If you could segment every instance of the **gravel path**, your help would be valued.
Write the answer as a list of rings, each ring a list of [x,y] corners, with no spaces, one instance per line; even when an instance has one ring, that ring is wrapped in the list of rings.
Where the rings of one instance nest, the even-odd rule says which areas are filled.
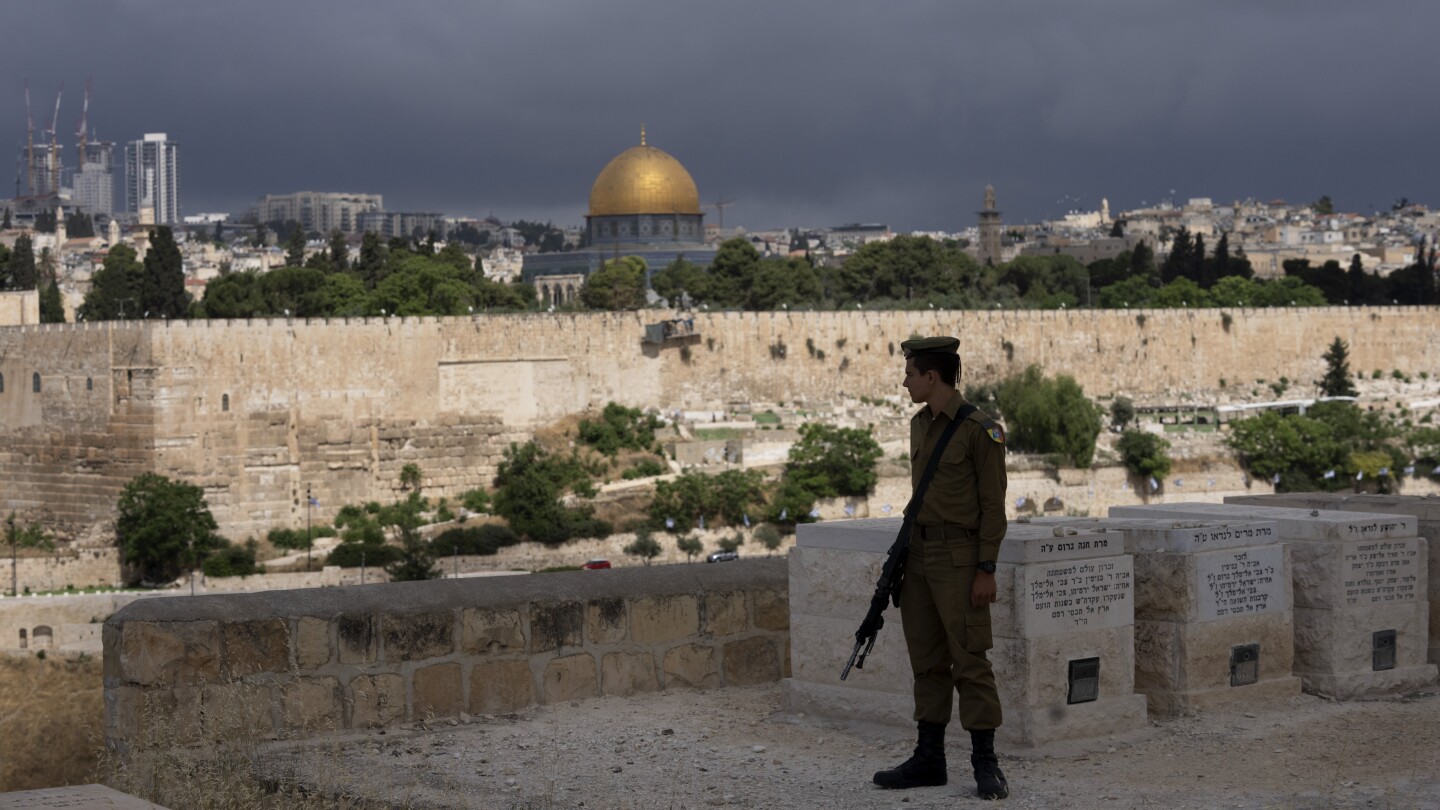
[[[516,715],[469,718],[266,754],[265,771],[292,775],[303,783],[397,808],[667,808],[927,808],[983,805],[974,795],[968,767],[968,734],[952,734],[947,746],[952,784],[939,788],[886,792],[870,785],[870,774],[904,759],[914,741],[898,729],[849,727],[781,710],[779,685],[702,692],[675,692],[640,698],[606,698],[532,709]],[[1000,752],[1013,794],[1003,807],[1036,808],[1440,808],[1440,694],[1432,692],[1388,701],[1339,703],[1304,695],[1269,707],[1160,721],[1127,738],[1055,745],[1033,750]]]

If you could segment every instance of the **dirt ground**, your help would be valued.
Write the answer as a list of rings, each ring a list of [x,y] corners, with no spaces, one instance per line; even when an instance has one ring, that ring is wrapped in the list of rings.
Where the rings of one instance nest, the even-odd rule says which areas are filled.
[[[268,753],[261,758],[263,773],[396,808],[668,808],[925,808],[979,806],[968,769],[968,734],[952,734],[947,743],[951,782],[945,787],[890,792],[870,785],[871,773],[905,759],[914,741],[899,728],[852,727],[784,711],[779,684],[765,686],[594,700],[531,709],[519,714],[434,722],[422,727]],[[1341,703],[1303,695],[1271,706],[1158,721],[1128,737],[1000,753],[1013,793],[1003,806],[1026,808],[1400,808],[1440,808],[1440,691],[1382,701]]]

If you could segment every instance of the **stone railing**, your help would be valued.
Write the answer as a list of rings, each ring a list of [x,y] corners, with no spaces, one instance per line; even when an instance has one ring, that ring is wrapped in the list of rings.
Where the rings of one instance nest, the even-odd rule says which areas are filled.
[[[777,558],[711,565],[681,565],[150,600],[129,604],[104,625],[105,736],[117,751],[237,738],[270,739],[330,730],[359,729],[468,714],[501,714],[528,706],[601,696],[620,696],[678,688],[704,689],[779,680],[789,673],[789,611],[786,560]]]

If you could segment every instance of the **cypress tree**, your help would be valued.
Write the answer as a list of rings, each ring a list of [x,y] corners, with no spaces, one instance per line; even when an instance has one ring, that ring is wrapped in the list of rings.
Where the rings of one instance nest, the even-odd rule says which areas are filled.
[[[141,296],[141,312],[149,311],[152,317],[184,318],[188,313],[190,297],[186,291],[182,256],[169,226],[159,226],[151,235],[151,245],[143,261],[144,272]]]
[[[1322,396],[1356,396],[1358,392],[1353,383],[1348,362],[1348,344],[1337,336],[1323,357],[1327,364],[1327,370],[1323,379],[1318,383]]]
[[[24,290],[33,289],[37,287],[38,274],[32,240],[29,234],[24,234],[17,239],[9,261],[7,265],[13,287]]]

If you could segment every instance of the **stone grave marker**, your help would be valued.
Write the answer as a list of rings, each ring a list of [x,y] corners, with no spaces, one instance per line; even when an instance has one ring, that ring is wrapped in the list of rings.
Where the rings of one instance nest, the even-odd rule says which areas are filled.
[[[1087,533],[1055,537],[1050,529],[1011,523],[996,566],[998,601],[991,609],[994,645],[990,653],[1005,717],[997,736],[1008,744],[1035,745],[1054,740],[1095,737],[1138,729],[1146,724],[1145,697],[1134,693],[1133,566],[1119,536]],[[823,716],[909,726],[913,712],[912,678],[898,608],[888,608],[876,646],[864,665],[841,682],[838,677],[854,645],[854,634],[866,612],[887,551],[902,523],[898,518],[801,524],[789,562],[790,580],[792,676],[784,685],[790,707]]]
[[[1426,541],[1417,535],[1414,516],[1227,504],[1180,503],[1111,508],[1111,516],[1206,520],[1268,520],[1276,523],[1281,541],[1289,545],[1294,607],[1294,673],[1302,679],[1304,691],[1345,699],[1401,693],[1428,685],[1436,680],[1436,665],[1426,663],[1428,643],[1428,605],[1422,580],[1426,567]]]
[[[1440,555],[1434,552],[1440,544],[1440,497],[1367,494],[1321,493],[1288,493],[1256,496],[1232,496],[1225,499],[1229,503],[1299,508],[1321,509],[1410,515],[1416,518],[1418,534],[1426,539],[1428,564],[1426,597],[1428,604],[1428,663],[1440,665]]]
[[[1034,526],[1119,535],[1135,563],[1135,689],[1147,697],[1149,712],[1174,716],[1190,710],[1258,702],[1299,694],[1300,682],[1293,674],[1293,617],[1288,556],[1272,521],[1197,521],[1120,518],[1033,518]]]
[[[52,808],[72,810],[166,810],[158,805],[121,793],[103,785],[86,785],[15,792],[0,794],[0,810],[48,810]]]

